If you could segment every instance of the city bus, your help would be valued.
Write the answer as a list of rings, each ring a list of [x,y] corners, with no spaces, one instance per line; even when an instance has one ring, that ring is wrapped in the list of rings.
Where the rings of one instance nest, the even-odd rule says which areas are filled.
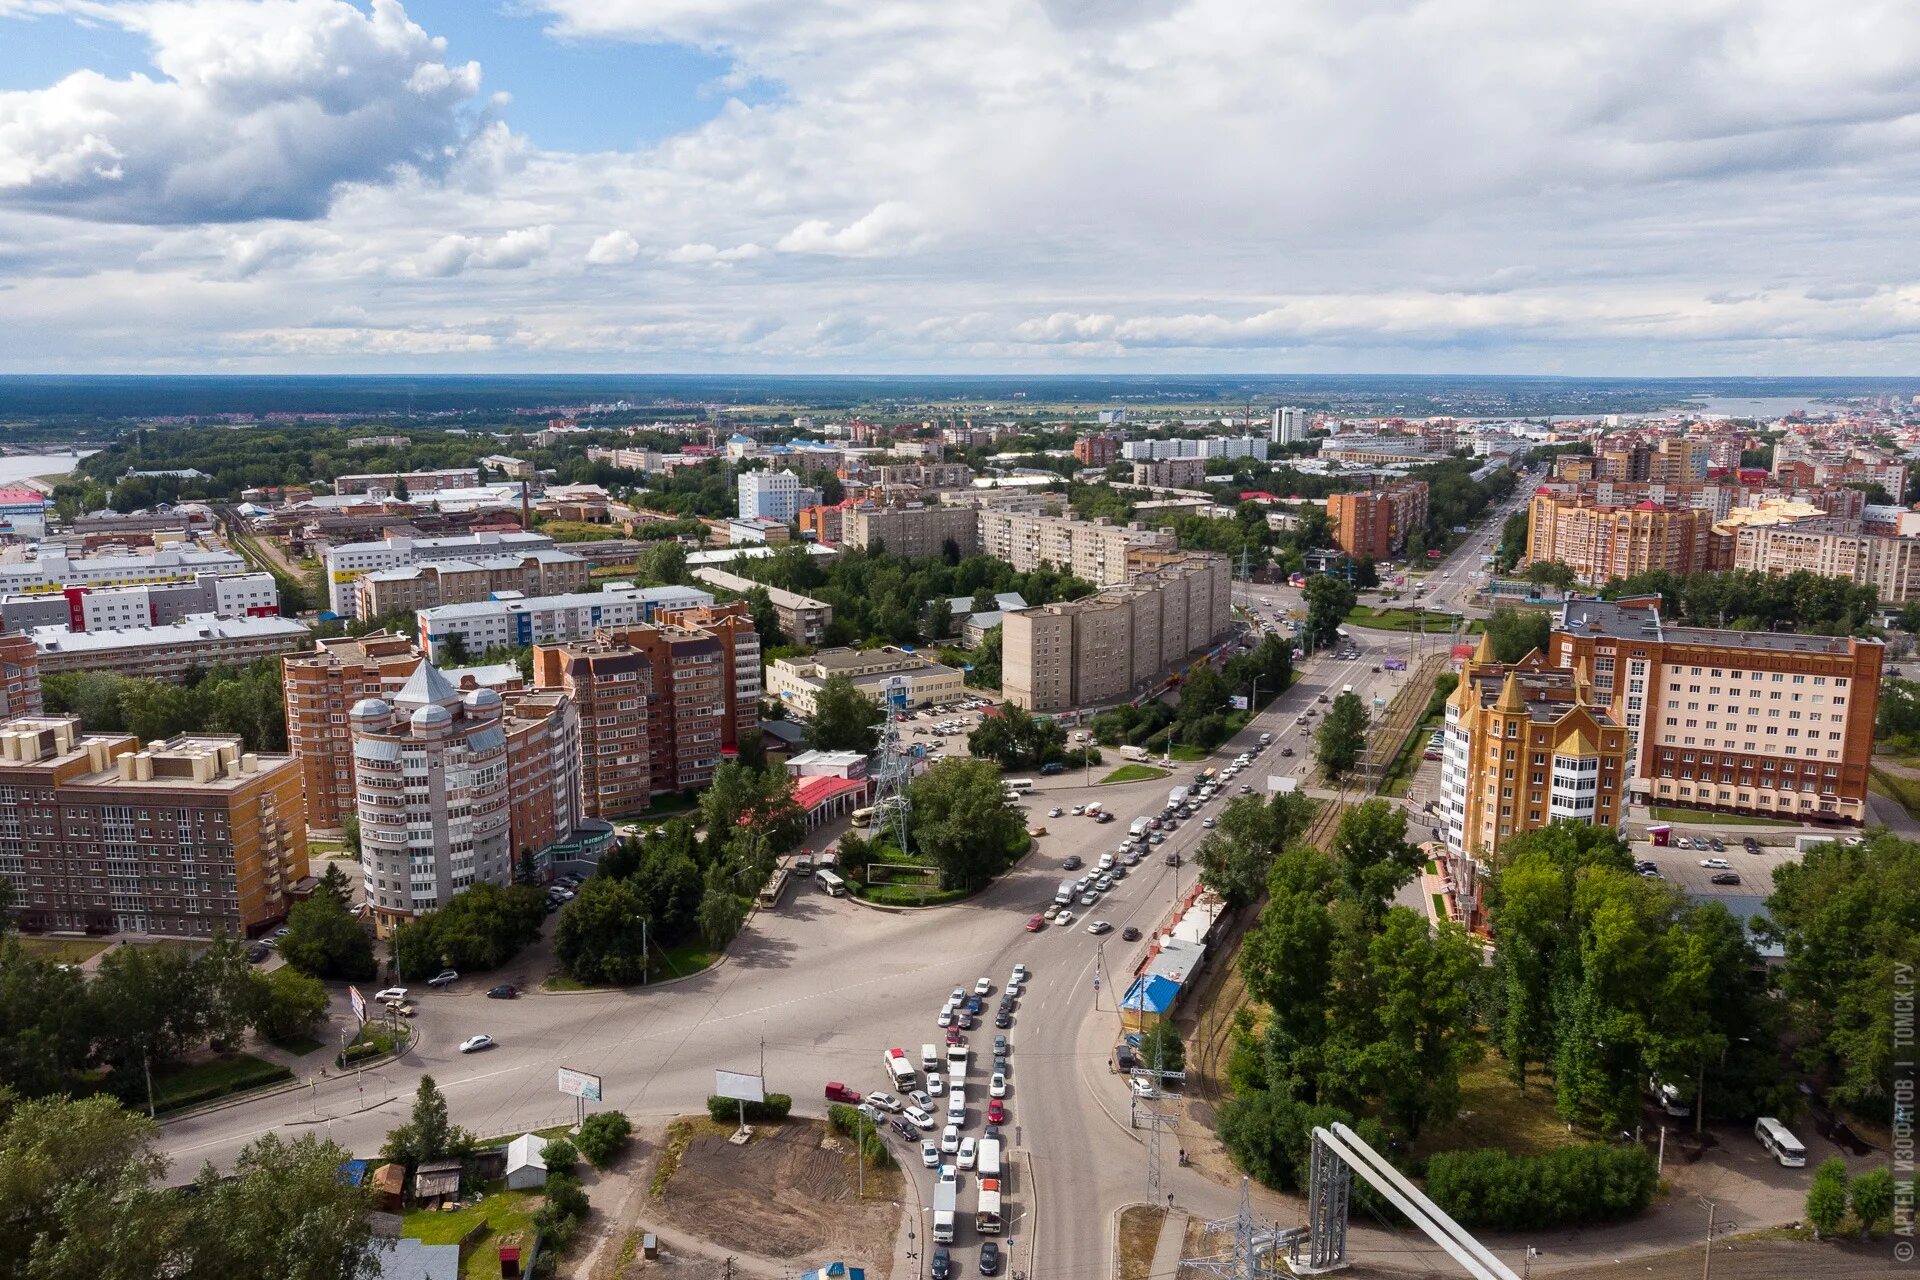
[[[866,807],[855,809],[850,816],[850,822],[853,827],[863,829],[871,826],[876,814],[876,807]]]
[[[1032,790],[1034,783],[1032,779],[1024,778],[1004,779],[1003,784],[1004,789],[1011,793],[1021,793]]]
[[[818,887],[830,896],[838,898],[846,896],[845,880],[833,871],[823,869],[815,872],[814,878]]]
[[[1778,1120],[1772,1117],[1761,1116],[1756,1120],[1754,1131],[1755,1137],[1762,1145],[1783,1167],[1803,1167],[1806,1163],[1806,1150],[1798,1139]]]
[[[776,869],[758,895],[760,905],[769,908],[776,907],[784,893],[790,876],[789,870],[783,866]]]

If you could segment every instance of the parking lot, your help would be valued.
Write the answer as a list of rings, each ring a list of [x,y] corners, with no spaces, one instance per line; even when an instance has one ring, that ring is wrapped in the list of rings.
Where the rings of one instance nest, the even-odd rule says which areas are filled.
[[[1801,855],[1790,846],[1761,844],[1758,853],[1748,853],[1743,849],[1740,836],[1731,840],[1721,837],[1726,851],[1657,847],[1647,840],[1633,841],[1634,858],[1654,864],[1662,878],[1692,896],[1705,897],[1764,897],[1771,893],[1773,872],[1780,866],[1799,861]],[[1739,883],[1724,885],[1712,883],[1714,874],[1727,874],[1723,869],[1701,866],[1702,859],[1719,859],[1729,864],[1728,870],[1740,877]]]

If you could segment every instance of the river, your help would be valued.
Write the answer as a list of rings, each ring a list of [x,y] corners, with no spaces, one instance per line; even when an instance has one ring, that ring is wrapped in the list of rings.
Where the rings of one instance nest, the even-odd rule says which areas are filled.
[[[38,477],[64,475],[74,470],[80,460],[95,451],[87,450],[78,454],[68,453],[45,455],[0,455],[0,486],[16,484],[23,480]]]

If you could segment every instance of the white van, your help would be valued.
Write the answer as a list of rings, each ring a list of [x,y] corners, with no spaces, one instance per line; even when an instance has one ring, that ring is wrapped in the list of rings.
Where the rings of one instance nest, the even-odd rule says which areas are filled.
[[[955,1124],[963,1124],[966,1107],[964,1089],[960,1087],[954,1087],[949,1090],[947,1096],[947,1110],[949,1122]]]
[[[926,1072],[933,1072],[938,1070],[942,1061],[935,1045],[931,1043],[923,1043],[920,1058],[922,1070]]]
[[[1115,855],[1111,853],[1103,853],[1098,860],[1098,869],[1103,872],[1111,870],[1115,861]]]
[[[1783,1167],[1803,1167],[1806,1163],[1806,1150],[1798,1139],[1776,1118],[1763,1116],[1756,1120],[1754,1131],[1755,1137],[1761,1144]]]

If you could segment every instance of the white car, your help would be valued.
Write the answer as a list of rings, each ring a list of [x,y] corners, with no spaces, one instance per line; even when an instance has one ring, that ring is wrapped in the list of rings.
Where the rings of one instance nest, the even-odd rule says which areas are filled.
[[[405,1001],[409,994],[409,989],[404,987],[390,987],[376,993],[372,999],[377,1003],[386,1003],[390,1001]]]
[[[1134,1096],[1143,1099],[1151,1099],[1158,1097],[1158,1091],[1150,1080],[1142,1078],[1132,1078],[1131,1083],[1131,1090]]]
[[[1056,806],[1049,809],[1047,817],[1051,818],[1060,818],[1063,814],[1062,809]]]
[[[960,1134],[958,1126],[954,1124],[949,1124],[943,1129],[940,1141],[940,1149],[943,1154],[957,1154],[960,1144]]]
[[[1062,909],[1055,918],[1055,924],[1062,926],[1067,926],[1072,924],[1075,918],[1074,913],[1070,910],[1066,909]]]
[[[964,1003],[967,997],[968,993],[964,988],[957,987],[950,993],[949,1006],[956,1006]]]
[[[983,998],[993,991],[993,985],[989,978],[982,977],[977,980],[972,993]]]
[[[1024,963],[1016,963],[1012,971],[1011,980],[1017,983],[1021,983],[1025,982],[1030,971]]]
[[[991,1098],[1000,1099],[1004,1098],[1007,1093],[1006,1078],[1004,1072],[996,1072],[991,1075],[989,1085],[989,1094]]]
[[[933,1105],[929,1094],[922,1090],[915,1090],[909,1093],[908,1098],[911,1105],[930,1110]]]
[[[936,1097],[942,1095],[944,1091],[944,1084],[941,1074],[936,1071],[927,1073],[926,1078],[926,1092],[931,1096]]]
[[[941,1184],[951,1185],[957,1188],[958,1184],[957,1172],[955,1166],[951,1164],[944,1164],[939,1167],[936,1180]]]
[[[867,1093],[866,1100],[886,1112],[899,1113],[902,1109],[902,1105],[898,1099],[890,1093],[879,1091]]]
[[[1703,868],[1718,870],[1731,870],[1731,865],[1728,860],[1718,857],[1708,857],[1700,860],[1699,865]]]
[[[1089,922],[1086,927],[1086,932],[1092,935],[1102,935],[1111,931],[1112,927],[1110,923],[1103,920],[1095,920]]]
[[[496,1043],[491,1036],[484,1034],[477,1034],[460,1043],[459,1052],[463,1054],[467,1054],[495,1047]]]
[[[957,1153],[957,1167],[966,1171],[975,1168],[977,1152],[976,1139],[969,1136],[961,1140]]]
[[[931,1131],[935,1126],[935,1121],[930,1112],[916,1105],[905,1108],[903,1113],[908,1122],[923,1131]]]
[[[924,1166],[934,1168],[939,1165],[941,1156],[937,1144],[931,1140],[921,1142],[921,1156]]]

